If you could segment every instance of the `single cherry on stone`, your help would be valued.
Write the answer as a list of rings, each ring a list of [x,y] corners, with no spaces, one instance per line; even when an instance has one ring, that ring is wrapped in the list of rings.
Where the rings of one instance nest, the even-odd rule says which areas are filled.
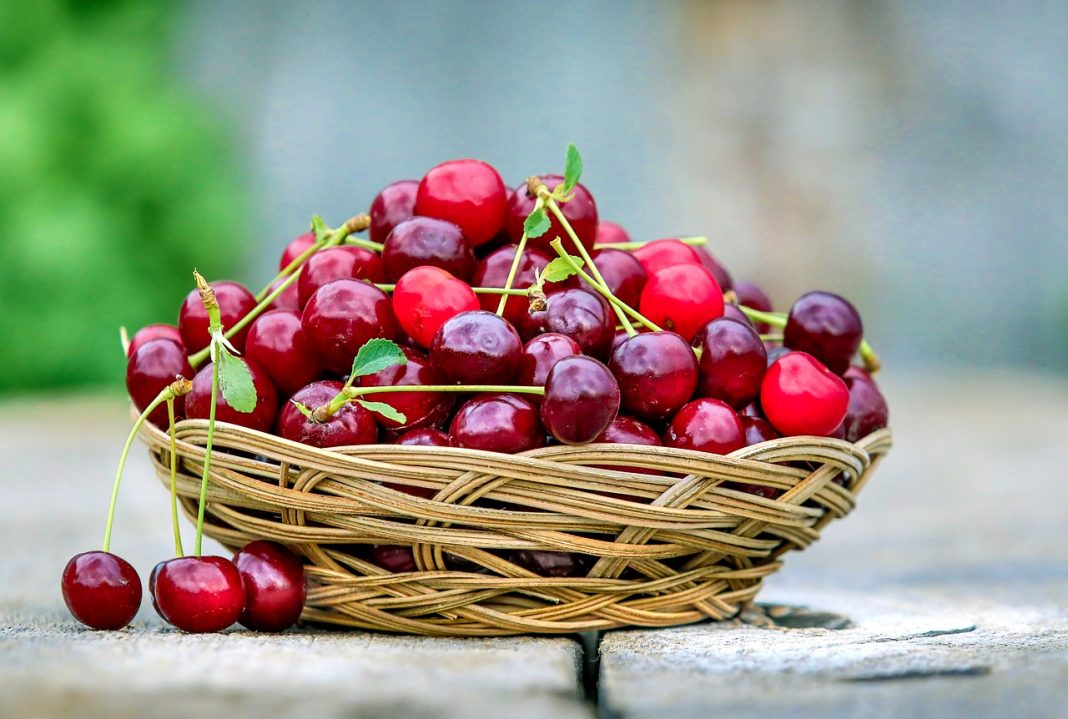
[[[91,551],[76,555],[67,564],[62,574],[61,587],[64,600],[71,614],[80,622],[92,628],[102,630],[116,630],[127,626],[134,618],[140,606],[142,595],[142,584],[134,568],[127,561],[112,553],[103,551]]]
[[[579,183],[574,187],[572,200],[560,204],[561,211],[585,249],[592,253],[597,238],[598,228],[598,211],[593,196],[583,184]],[[525,181],[516,187],[509,201],[506,228],[513,242],[518,242],[524,231],[524,222],[536,205],[536,197],[530,193],[528,185]],[[553,213],[549,213],[550,225],[549,229],[537,238],[528,238],[528,247],[534,247],[555,255],[549,244],[554,238],[561,237],[564,241],[564,246],[574,253],[575,252],[568,234]],[[550,192],[565,180],[561,175],[549,174],[538,176]]]
[[[164,338],[147,340],[130,354],[127,362],[126,377],[126,385],[129,396],[138,410],[142,411],[168,386],[180,375],[188,379],[193,377],[194,373],[189,363],[185,349],[180,343]],[[167,406],[160,404],[149,416],[148,421],[163,428],[168,425]],[[185,397],[176,397],[174,403],[176,420],[185,417]]]
[[[155,584],[155,597],[159,610],[166,620],[178,628],[191,633],[204,633],[221,631],[237,622],[245,608],[246,598],[241,573],[231,560],[217,556],[188,556],[169,560],[159,569]]]
[[[393,339],[398,333],[398,326],[389,297],[381,290],[368,283],[353,279],[338,279],[323,285],[310,298],[303,311],[302,327],[307,340],[326,368],[340,374],[347,374],[359,349],[370,339],[379,338]]]
[[[245,357],[258,365],[265,371],[284,397],[291,395],[299,389],[315,380],[323,372],[318,359],[304,335],[300,313],[291,311],[273,310],[260,315],[252,324],[246,342]]]
[[[412,268],[423,266],[439,267],[465,282],[470,280],[477,263],[470,243],[458,225],[448,221],[427,217],[413,217],[396,225],[385,240],[382,256],[386,274],[390,281],[395,282]]]
[[[307,586],[304,567],[300,559],[283,545],[272,541],[258,540],[247,544],[235,554],[233,561],[241,576],[245,594],[245,607],[238,620],[240,624],[252,630],[272,632],[282,631],[296,623],[304,607],[307,594]]]
[[[479,309],[479,300],[469,285],[440,268],[424,266],[412,269],[397,281],[392,298],[392,304],[395,315],[401,327],[414,341],[424,348],[429,348],[438,329],[450,318],[462,312]]]
[[[701,331],[703,338],[701,345],[699,395],[723,400],[737,410],[741,410],[757,397],[767,365],[767,351],[757,332],[750,325],[726,318],[718,318],[707,323]]]
[[[274,423],[278,405],[277,391],[266,372],[254,362],[245,360],[251,375],[256,393],[256,405],[252,412],[240,412],[232,407],[225,399],[222,392],[216,392],[216,420],[234,424],[258,431],[269,432]],[[198,371],[192,382],[192,390],[185,398],[185,413],[189,419],[209,419],[211,401],[212,367],[210,362]]]
[[[369,212],[370,220],[369,237],[372,242],[384,243],[389,234],[396,225],[414,216],[416,198],[419,182],[415,180],[403,180],[392,183],[381,190],[372,202]]]
[[[448,381],[463,384],[507,384],[514,379],[519,367],[523,345],[518,333],[507,320],[491,312],[477,310],[461,313],[447,320],[436,333],[431,345],[430,358],[436,368]]]
[[[788,436],[805,435],[828,436],[837,429],[845,417],[849,401],[849,391],[844,381],[811,355],[798,351],[791,351],[777,359],[768,367],[762,382],[760,395],[761,407],[766,417],[778,431]]]
[[[544,386],[548,373],[556,362],[563,358],[582,354],[580,346],[572,339],[565,335],[557,333],[546,333],[534,337],[524,345],[520,359],[517,377],[517,382],[522,385],[537,386]]]
[[[513,454],[540,447],[545,444],[545,432],[536,407],[528,399],[512,394],[489,393],[479,395],[463,404],[454,416],[449,429],[449,435],[455,445],[461,447]]]
[[[386,281],[386,274],[382,260],[377,254],[361,247],[348,246],[326,248],[309,258],[303,267],[297,283],[299,304],[302,309],[319,288],[328,283],[340,279],[362,279],[372,283],[381,283]]]
[[[718,454],[727,454],[745,446],[746,442],[745,434],[740,418],[730,406],[719,400],[701,397],[686,404],[671,421],[664,436],[664,443],[669,446]]]
[[[555,439],[566,444],[581,444],[590,442],[600,435],[615,417],[620,406],[620,388],[611,371],[597,360],[584,356],[562,358],[552,366],[546,378],[544,398],[541,403],[541,416],[544,426]]]
[[[622,396],[622,407],[625,412],[647,421],[659,422],[673,415],[692,398],[698,382],[698,363],[692,347],[681,335],[668,331],[638,334],[622,342],[613,350],[608,366],[617,380]]]
[[[508,208],[508,200],[506,188],[498,172],[490,164],[474,159],[459,159],[442,163],[434,167],[423,177],[418,186],[415,205],[415,214],[449,221],[458,225],[473,247],[488,243],[503,229]]]
[[[328,418],[322,421],[317,421],[304,415],[294,403],[299,403],[311,410],[327,404],[341,392],[344,385],[336,381],[319,381],[306,386],[295,393],[290,401],[283,406],[277,420],[276,433],[286,439],[321,448],[370,444],[374,444],[378,437],[378,427],[372,414],[360,405],[352,402],[346,403]]]
[[[641,314],[659,326],[676,331],[689,342],[704,323],[723,315],[724,302],[721,289],[713,276],[699,264],[677,264],[659,270],[650,277],[642,292],[639,305]]]
[[[180,309],[178,325],[186,351],[195,353],[207,347],[210,341],[208,315],[200,296],[199,291],[194,289],[187,295]],[[212,283],[219,306],[223,328],[230,328],[256,307],[257,301],[254,295],[246,288],[238,283],[229,281],[221,281]],[[243,351],[248,326],[229,339],[239,351]]]

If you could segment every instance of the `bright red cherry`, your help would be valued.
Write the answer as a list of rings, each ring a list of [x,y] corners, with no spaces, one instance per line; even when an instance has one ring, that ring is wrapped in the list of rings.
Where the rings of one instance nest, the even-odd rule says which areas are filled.
[[[126,377],[126,385],[128,393],[138,410],[143,411],[158,395],[162,390],[173,382],[179,374],[189,380],[195,374],[188,361],[185,348],[180,344],[169,339],[160,338],[146,341],[130,354],[127,364]],[[168,427],[168,415],[166,405],[161,403],[149,416],[149,421],[160,427]],[[176,421],[185,417],[185,397],[177,397],[174,402]]]
[[[137,331],[133,336],[127,349],[127,357],[131,356],[142,344],[154,339],[168,339],[180,345],[182,344],[181,334],[176,326],[165,324],[150,324]]]
[[[245,360],[251,374],[257,395],[257,402],[253,411],[249,413],[239,412],[226,403],[222,391],[217,392],[216,405],[216,421],[226,422],[269,433],[274,423],[278,407],[277,391],[265,371],[254,362]],[[198,371],[192,382],[192,390],[185,398],[185,408],[186,416],[191,419],[209,419],[212,376],[212,370],[210,362]]]
[[[703,324],[722,315],[724,304],[721,289],[712,275],[699,264],[679,264],[662,269],[651,276],[643,289],[640,301],[640,312],[648,319],[666,329],[674,330],[689,341]]]
[[[376,414],[375,419],[385,429],[403,432],[413,428],[430,427],[439,427],[447,422],[455,400],[455,393],[417,391],[410,392],[383,393],[366,399],[388,404],[406,417],[404,424]],[[445,384],[443,377],[424,354],[414,349],[405,347],[403,351],[407,360],[405,364],[393,365],[375,373],[358,378],[357,385],[361,387],[371,387]]]
[[[614,326],[615,316],[602,296],[580,289],[568,289],[552,294],[547,298],[545,310],[528,313],[519,328],[523,337],[528,340],[534,336],[548,332],[564,334],[577,342],[585,354],[596,357],[607,357],[615,333]]]
[[[699,395],[723,400],[734,408],[740,410],[753,401],[758,394],[767,365],[767,352],[759,336],[750,325],[726,318],[716,318],[702,327],[703,339],[701,346]]]
[[[677,239],[671,238],[665,238],[652,241],[644,244],[634,250],[633,255],[642,265],[648,275],[652,276],[661,269],[680,264],[690,264],[701,265],[701,259],[696,250]]]
[[[803,435],[827,436],[834,432],[844,419],[849,404],[849,391],[844,381],[829,370],[815,358],[805,352],[793,351],[780,357],[767,369],[761,387],[761,405],[765,415],[778,431],[788,436]]]
[[[504,226],[508,205],[507,191],[499,174],[491,165],[475,159],[460,159],[446,162],[434,167],[423,177],[418,186],[415,209],[417,215],[447,220],[458,225],[473,246],[479,246],[492,240]]]
[[[473,285],[479,287],[504,287],[514,258],[517,245],[509,244],[494,250],[485,256],[477,266],[472,279]],[[551,260],[548,254],[528,247],[524,252],[512,283],[512,289],[526,289],[535,283],[535,271],[540,272]],[[512,296],[507,300],[504,317],[515,326],[519,327],[528,312],[529,302],[528,297]],[[501,297],[492,294],[480,294],[479,299],[483,309],[495,313]],[[578,285],[575,277],[571,277],[563,281],[545,284],[546,294]]]
[[[773,308],[769,296],[756,284],[743,280],[738,280],[733,283],[732,288],[737,297],[738,304],[764,312],[771,312]],[[766,334],[770,331],[770,326],[765,323],[755,323],[755,327],[759,333]]]
[[[165,619],[178,628],[191,633],[204,633],[221,631],[237,622],[243,611],[246,600],[241,574],[232,561],[220,556],[187,556],[167,561],[158,571],[155,587],[155,599]]]
[[[300,559],[283,545],[271,541],[259,540],[248,544],[235,554],[233,562],[240,573],[245,592],[245,607],[238,621],[247,628],[258,631],[277,632],[296,624],[305,604],[307,589],[304,567]]]
[[[526,399],[512,394],[482,394],[468,401],[460,407],[453,419],[448,434],[456,446],[513,454],[544,446],[545,434],[536,407]]]
[[[288,244],[281,256],[279,266],[280,271],[286,268],[296,259],[315,244],[315,236],[313,232],[308,232],[297,237]]]
[[[809,353],[826,365],[832,372],[841,375],[849,368],[852,359],[859,348],[863,334],[863,326],[859,314],[850,302],[841,296],[827,292],[814,291],[801,296],[791,308],[784,331],[784,346]]]
[[[304,335],[300,313],[291,311],[273,310],[263,314],[252,323],[246,343],[245,357],[258,365],[266,372],[283,396],[287,397],[317,378],[323,372],[318,359]]]
[[[477,310],[461,313],[447,320],[436,333],[431,346],[430,357],[434,365],[447,381],[462,384],[508,384],[513,380],[519,367],[523,343],[513,326],[505,319],[491,312]]]
[[[598,220],[597,207],[593,197],[584,185],[578,184],[574,189],[574,197],[569,201],[560,205],[563,214],[579,239],[587,250],[592,253],[597,236]],[[513,242],[518,242],[523,234],[523,224],[536,204],[536,199],[528,190],[525,181],[515,189],[509,200],[507,222],[507,231]],[[528,247],[534,247],[550,253],[555,257],[556,253],[550,247],[549,243],[557,237],[562,238],[564,248],[572,254],[579,254],[566,232],[553,214],[549,213],[551,224],[549,230],[537,238],[528,238]],[[550,192],[563,182],[564,178],[559,175],[544,175],[539,176]]]
[[[304,266],[297,282],[299,307],[303,308],[319,288],[328,283],[340,279],[362,279],[372,283],[382,283],[386,281],[386,274],[381,258],[375,253],[363,248],[352,246],[343,246],[324,249],[311,257]]]
[[[414,216],[417,190],[419,185],[418,181],[412,180],[402,180],[386,186],[374,199],[371,205],[369,213],[371,220],[369,228],[369,237],[372,242],[384,243],[389,234],[396,225]]]
[[[596,236],[596,244],[601,245],[622,243],[631,241],[630,236],[622,226],[614,222],[604,220],[600,220],[598,224]]]
[[[672,331],[638,334],[620,343],[613,351],[608,365],[621,389],[623,411],[647,421],[658,422],[668,419],[692,398],[698,382],[698,363],[693,349],[683,337]]]
[[[470,243],[455,223],[428,217],[414,217],[396,225],[385,240],[382,258],[389,281],[395,282],[408,271],[416,267],[425,266],[439,267],[461,280],[469,281],[477,263]]]
[[[309,300],[302,315],[302,326],[306,338],[325,367],[340,374],[349,374],[356,353],[369,340],[375,338],[393,339],[398,334],[398,326],[389,297],[373,285],[354,279],[339,279],[321,286]]]
[[[416,267],[399,279],[393,292],[392,305],[398,321],[405,332],[423,348],[429,348],[438,329],[450,318],[464,311],[477,310],[480,305],[477,297],[469,285],[444,270],[434,267]]]
[[[671,421],[664,436],[664,443],[669,446],[718,454],[727,454],[745,446],[745,433],[740,419],[730,406],[719,400],[703,398],[692,401],[684,406]]]
[[[565,335],[557,333],[546,333],[537,336],[528,341],[523,348],[520,360],[517,382],[522,385],[543,386],[549,371],[556,362],[564,358],[581,354],[581,349],[575,341]]]
[[[713,276],[723,291],[725,292],[733,288],[733,280],[730,274],[724,265],[710,252],[702,246],[693,247],[701,263]]]
[[[566,444],[580,444],[590,442],[600,435],[616,415],[620,405],[620,389],[615,378],[606,366],[593,358],[581,356],[563,358],[555,363],[548,373],[545,384],[545,395],[541,404],[541,418],[546,429],[555,439]]]
[[[632,307],[637,307],[641,293],[647,281],[647,274],[643,266],[632,253],[613,249],[604,249],[599,252],[595,260],[596,265],[608,287],[619,300]]]
[[[187,295],[180,310],[178,326],[185,348],[192,354],[208,346],[210,341],[208,316],[200,297],[199,290],[193,290]],[[222,281],[212,283],[220,309],[221,320],[224,330],[227,330],[249,313],[257,304],[255,297],[249,290],[235,282]],[[243,350],[248,330],[247,326],[229,340],[239,351]]]
[[[887,402],[873,379],[855,375],[847,376],[844,380],[849,391],[849,402],[842,428],[844,440],[851,442],[856,442],[876,430],[888,426],[889,413]]]
[[[67,564],[62,575],[61,585],[64,601],[71,614],[81,623],[92,628],[102,630],[116,630],[127,626],[135,616],[142,600],[142,585],[137,573],[127,561],[112,553],[100,551],[92,551],[76,555]]]
[[[310,384],[296,392],[290,401],[285,403],[279,414],[276,430],[278,435],[286,439],[321,448],[344,446],[374,444],[378,438],[378,429],[373,414],[355,402],[346,403],[326,421],[319,422],[305,416],[294,404],[299,402],[310,410],[314,410],[335,398],[343,388],[343,383],[335,381],[321,381]]]

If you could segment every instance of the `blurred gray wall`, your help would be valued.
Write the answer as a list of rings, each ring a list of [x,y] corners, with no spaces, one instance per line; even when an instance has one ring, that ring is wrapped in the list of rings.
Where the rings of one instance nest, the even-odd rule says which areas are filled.
[[[883,357],[900,367],[927,364],[1021,364],[1063,371],[1068,365],[1068,160],[1068,4],[945,2],[610,2],[485,2],[199,2],[190,8],[177,57],[179,68],[240,126],[252,189],[260,206],[246,280],[259,284],[271,273],[277,250],[317,212],[334,222],[363,209],[381,186],[453,157],[476,156],[497,166],[509,183],[560,167],[566,142],[576,142],[587,161],[584,180],[596,195],[603,218],[621,221],[636,238],[705,233],[736,275],[763,282],[783,309],[805,288],[833,289],[854,298]]]

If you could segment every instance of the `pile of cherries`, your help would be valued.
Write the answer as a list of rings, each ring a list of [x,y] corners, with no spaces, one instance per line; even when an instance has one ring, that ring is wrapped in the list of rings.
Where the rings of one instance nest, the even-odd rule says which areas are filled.
[[[318,447],[389,443],[518,453],[557,443],[615,443],[671,447],[721,454],[782,436],[817,435],[854,442],[888,423],[887,405],[869,370],[878,365],[863,339],[862,319],[849,301],[829,292],[808,292],[780,315],[760,287],[733,278],[698,238],[668,238],[635,244],[618,224],[600,220],[592,193],[568,174],[533,177],[509,191],[493,166],[466,158],[435,166],[421,179],[391,183],[374,198],[368,217],[356,218],[337,230],[322,227],[294,239],[281,254],[279,276],[258,296],[234,281],[212,283],[227,336],[246,364],[257,396],[252,412],[237,411],[217,392],[215,419]],[[275,629],[298,615],[305,595],[300,561],[279,545],[255,541],[234,558],[182,557],[158,565],[149,586],[161,616],[188,631],[213,631],[237,620],[249,627]],[[209,418],[213,389],[208,312],[196,290],[181,305],[177,325],[151,325],[137,332],[128,346],[127,387],[134,404],[143,411],[177,375],[193,380],[190,393],[175,399],[176,418]],[[113,629],[130,622],[141,594],[134,569],[114,555],[95,552],[74,558],[63,577],[64,592],[73,614],[90,626]],[[587,572],[592,558],[563,552],[510,552],[511,561],[543,577]],[[396,343],[399,360],[357,377],[352,366],[361,348],[376,340]],[[394,572],[416,570],[410,546],[369,547],[368,560]],[[257,599],[267,586],[286,586],[291,603],[274,599],[264,611]],[[774,500],[779,490],[737,483],[732,488]],[[161,405],[147,419],[165,428],[169,418]],[[431,498],[433,490],[397,485],[392,489]],[[454,569],[476,571],[479,566],[448,555]],[[287,581],[262,580],[267,571]],[[354,236],[366,225],[369,240]]]

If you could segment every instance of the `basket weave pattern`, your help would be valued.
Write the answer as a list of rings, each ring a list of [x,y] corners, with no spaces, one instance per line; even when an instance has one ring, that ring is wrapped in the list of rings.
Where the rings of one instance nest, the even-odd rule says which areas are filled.
[[[732,617],[758,593],[762,579],[778,569],[784,552],[812,544],[829,520],[847,515],[874,467],[891,446],[890,430],[879,430],[855,444],[808,437],[785,438],[752,446],[725,456],[669,448],[622,445],[553,446],[514,456],[459,448],[373,445],[323,450],[221,422],[216,424],[205,532],[233,550],[257,538],[283,542],[306,558],[310,589],[303,620],[383,631],[445,636],[571,633],[625,626],[665,626]],[[188,419],[177,424],[178,493],[186,513],[196,516],[208,422]],[[597,557],[586,577],[541,578],[506,559],[511,549],[577,552]],[[394,575],[369,562],[366,549],[375,544],[411,545],[419,571]],[[147,422],[141,431],[160,481],[170,486],[170,438]],[[737,482],[783,489],[774,501],[736,489]],[[436,489],[433,499],[424,499],[384,486],[382,482]],[[459,558],[466,571],[448,570]]]

